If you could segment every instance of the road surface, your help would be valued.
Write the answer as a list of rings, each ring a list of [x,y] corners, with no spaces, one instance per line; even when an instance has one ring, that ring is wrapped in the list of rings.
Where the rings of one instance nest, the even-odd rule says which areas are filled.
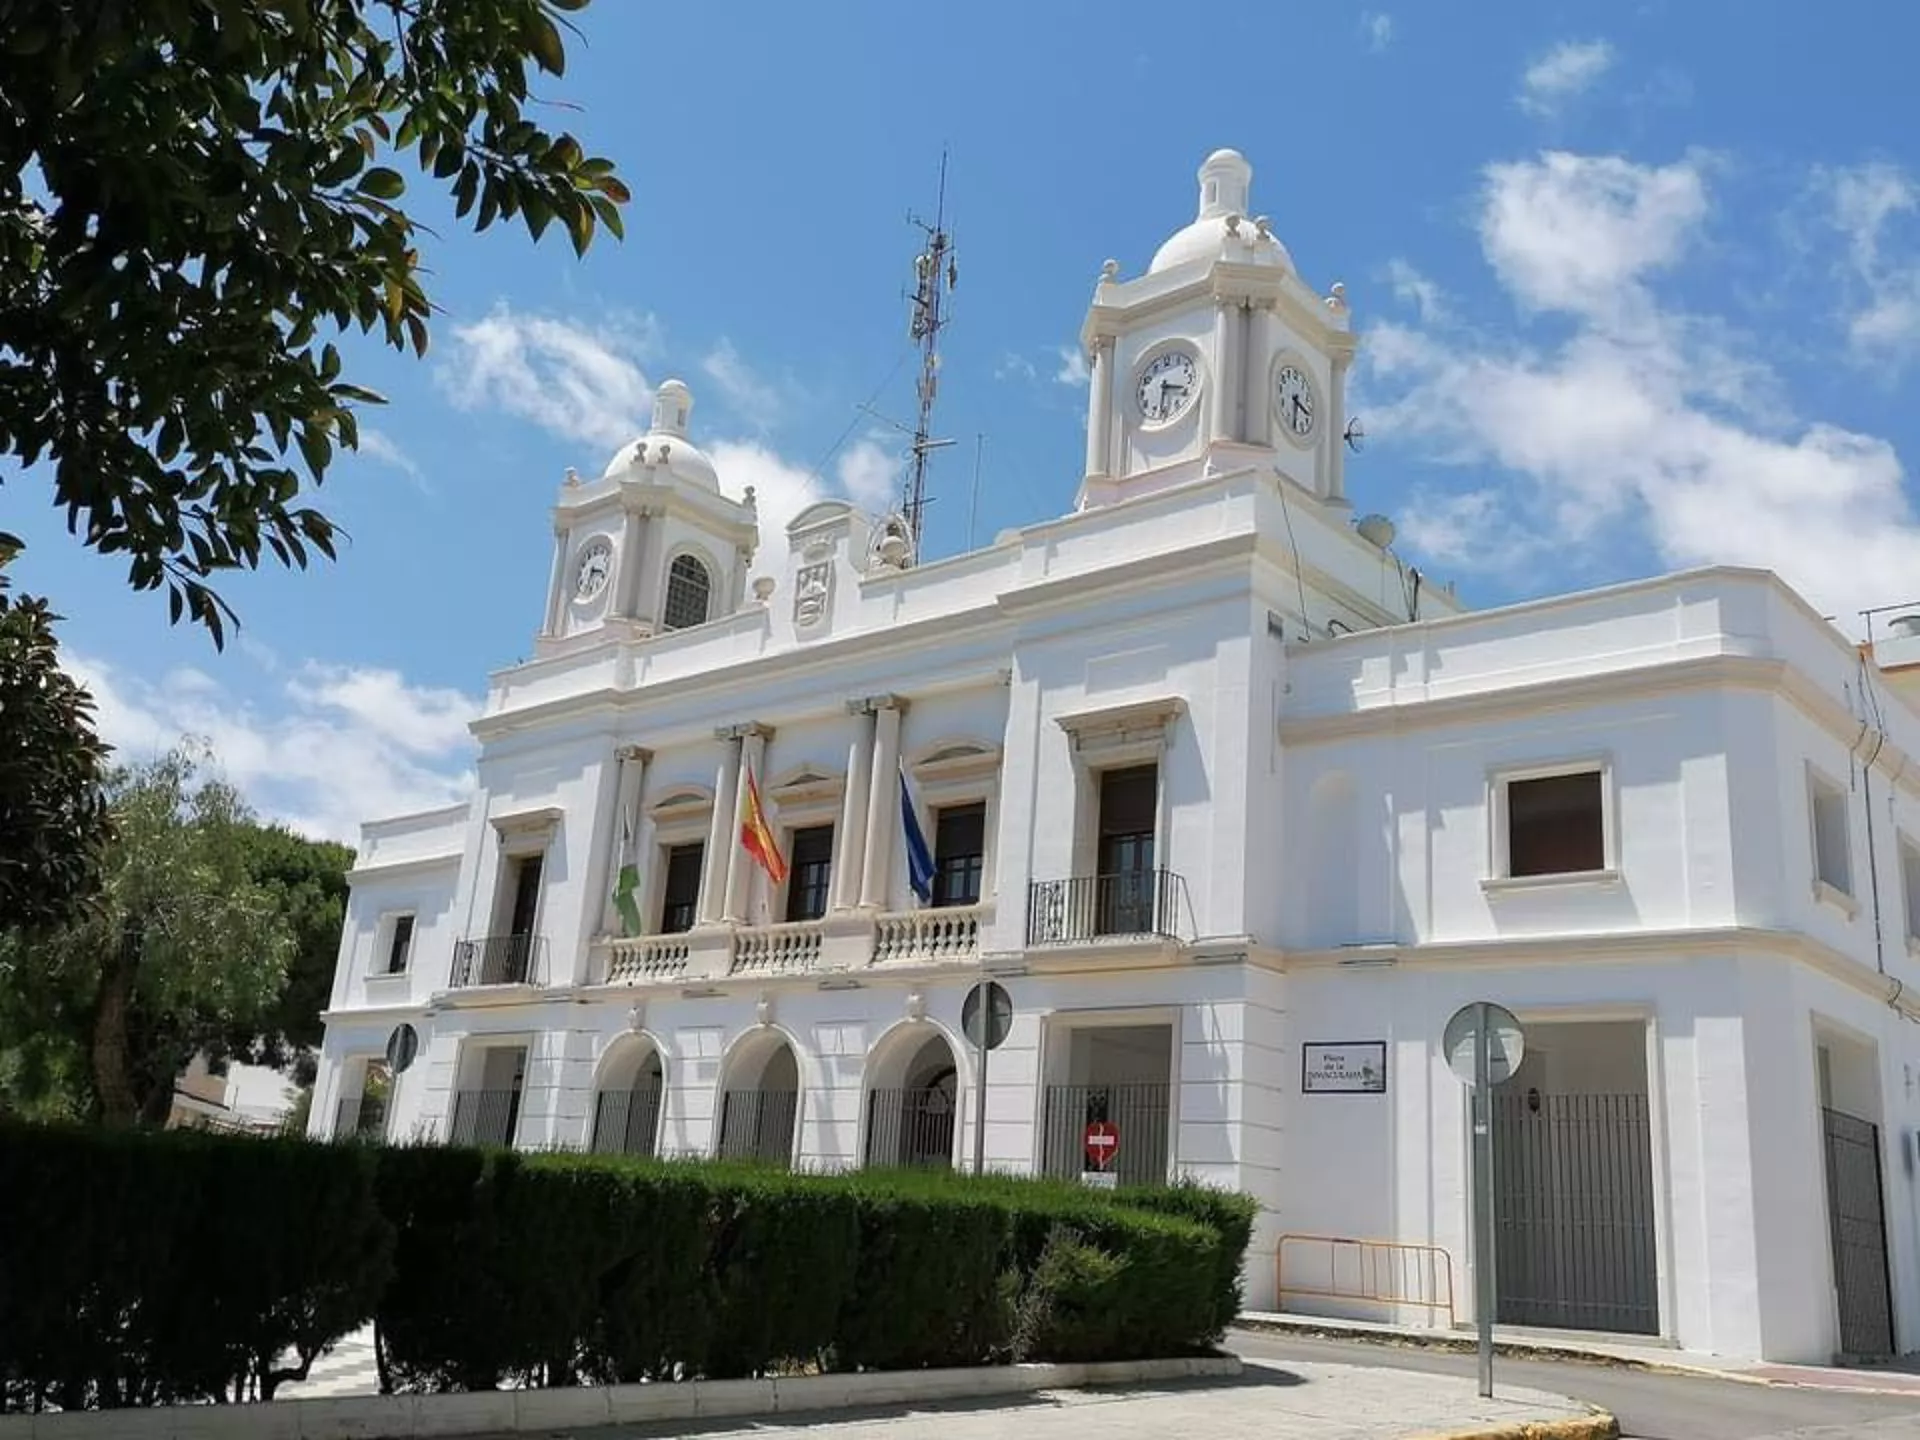
[[[1726,1381],[1570,1361],[1495,1359],[1496,1394],[1502,1382],[1571,1396],[1613,1412],[1629,1440],[1874,1440],[1920,1440],[1920,1396],[1871,1395]],[[1446,1375],[1474,1374],[1475,1355],[1410,1346],[1292,1336],[1269,1332],[1233,1331],[1225,1347],[1248,1358],[1376,1366]]]

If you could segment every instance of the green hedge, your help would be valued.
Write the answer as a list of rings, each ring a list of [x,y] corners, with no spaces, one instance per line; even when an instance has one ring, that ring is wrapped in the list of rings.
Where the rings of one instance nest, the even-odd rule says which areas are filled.
[[[0,1125],[0,1407],[17,1409],[110,1407],[188,1401],[266,1398],[332,1343],[371,1319],[391,1273],[392,1229],[374,1203],[375,1153],[364,1148],[324,1147],[293,1139],[230,1140],[195,1134],[42,1128]]]
[[[107,1406],[263,1396],[332,1341],[375,1318],[384,1387],[413,1392],[989,1363],[1004,1359],[1087,1360],[1193,1353],[1214,1343],[1233,1316],[1254,1207],[1247,1198],[1195,1188],[1103,1192],[1047,1181],[893,1170],[807,1176],[740,1166],[432,1148],[393,1148],[0,1126],[0,1408]]]

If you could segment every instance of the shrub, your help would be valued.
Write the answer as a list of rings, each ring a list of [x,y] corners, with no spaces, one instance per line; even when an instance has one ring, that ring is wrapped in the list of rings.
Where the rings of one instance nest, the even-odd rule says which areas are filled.
[[[392,1233],[374,1203],[375,1156],[368,1150],[326,1148],[287,1139],[233,1140],[185,1132],[151,1133],[5,1125],[0,1134],[0,1376],[10,1408],[102,1408],[187,1401],[269,1398],[283,1380],[300,1377],[325,1346],[369,1320],[390,1274]]]
[[[1058,1182],[898,1171],[806,1176],[741,1166],[439,1148],[382,1148],[273,1140],[0,1126],[0,1408],[99,1407],[268,1396],[336,1339],[375,1317],[383,1388],[427,1392],[537,1385],[979,1364],[1008,1357],[1074,1361],[1188,1353],[1209,1345],[1233,1314],[1253,1202],[1200,1189],[1100,1192]]]

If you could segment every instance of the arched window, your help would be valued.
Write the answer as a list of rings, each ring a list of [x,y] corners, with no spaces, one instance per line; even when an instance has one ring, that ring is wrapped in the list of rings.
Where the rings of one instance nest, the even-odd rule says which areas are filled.
[[[703,624],[708,620],[711,590],[711,578],[705,565],[693,555],[683,554],[672,561],[669,569],[662,625],[662,629],[673,630]]]

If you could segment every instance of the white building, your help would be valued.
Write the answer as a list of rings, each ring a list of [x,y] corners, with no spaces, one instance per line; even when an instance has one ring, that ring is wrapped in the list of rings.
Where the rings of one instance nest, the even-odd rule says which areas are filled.
[[[1255,1193],[1266,1207],[1246,1279],[1249,1305],[1273,1307],[1283,1233],[1436,1248],[1340,1252],[1403,1268],[1374,1294],[1435,1301],[1441,1265],[1471,1315],[1467,1097],[1443,1062],[1441,1028],[1463,1002],[1497,1000],[1526,1023],[1530,1058],[1500,1099],[1500,1318],[1514,1323],[1646,1333],[1690,1349],[1790,1361],[1920,1346],[1920,1215],[1914,1190],[1920,919],[1920,622],[1895,624],[1875,663],[1769,573],[1715,568],[1473,614],[1393,557],[1384,521],[1355,521],[1343,484],[1343,382],[1355,344],[1342,291],[1310,288],[1249,203],[1247,163],[1223,150],[1200,169],[1200,212],[1133,279],[1105,266],[1082,334],[1092,373],[1086,468],[1068,513],[951,560],[915,565],[903,528],[826,501],[791,523],[786,574],[751,587],[754,503],[729,500],[690,435],[687,388],[662,386],[650,431],[558,496],[550,587],[534,658],[491,677],[471,803],[365,827],[328,1021],[314,1127],[666,1153],[756,1154],[809,1167],[972,1159],[975,1058],[960,1037],[963,994],[986,971],[1012,996],[1011,1034],[991,1058],[984,1146],[989,1166],[1077,1174],[1089,1117],[1117,1126],[1124,1177],[1190,1176]],[[775,886],[737,842],[743,773],[753,776],[792,874]],[[936,864],[931,905],[912,894],[901,817],[902,769]],[[1315,1282],[1333,1252],[1290,1240],[1288,1289],[1355,1289],[1352,1274]],[[641,933],[622,938],[614,885],[629,832]],[[380,1058],[403,1025],[419,1053],[392,1077]],[[1360,1313],[1427,1317],[1405,1303]]]

